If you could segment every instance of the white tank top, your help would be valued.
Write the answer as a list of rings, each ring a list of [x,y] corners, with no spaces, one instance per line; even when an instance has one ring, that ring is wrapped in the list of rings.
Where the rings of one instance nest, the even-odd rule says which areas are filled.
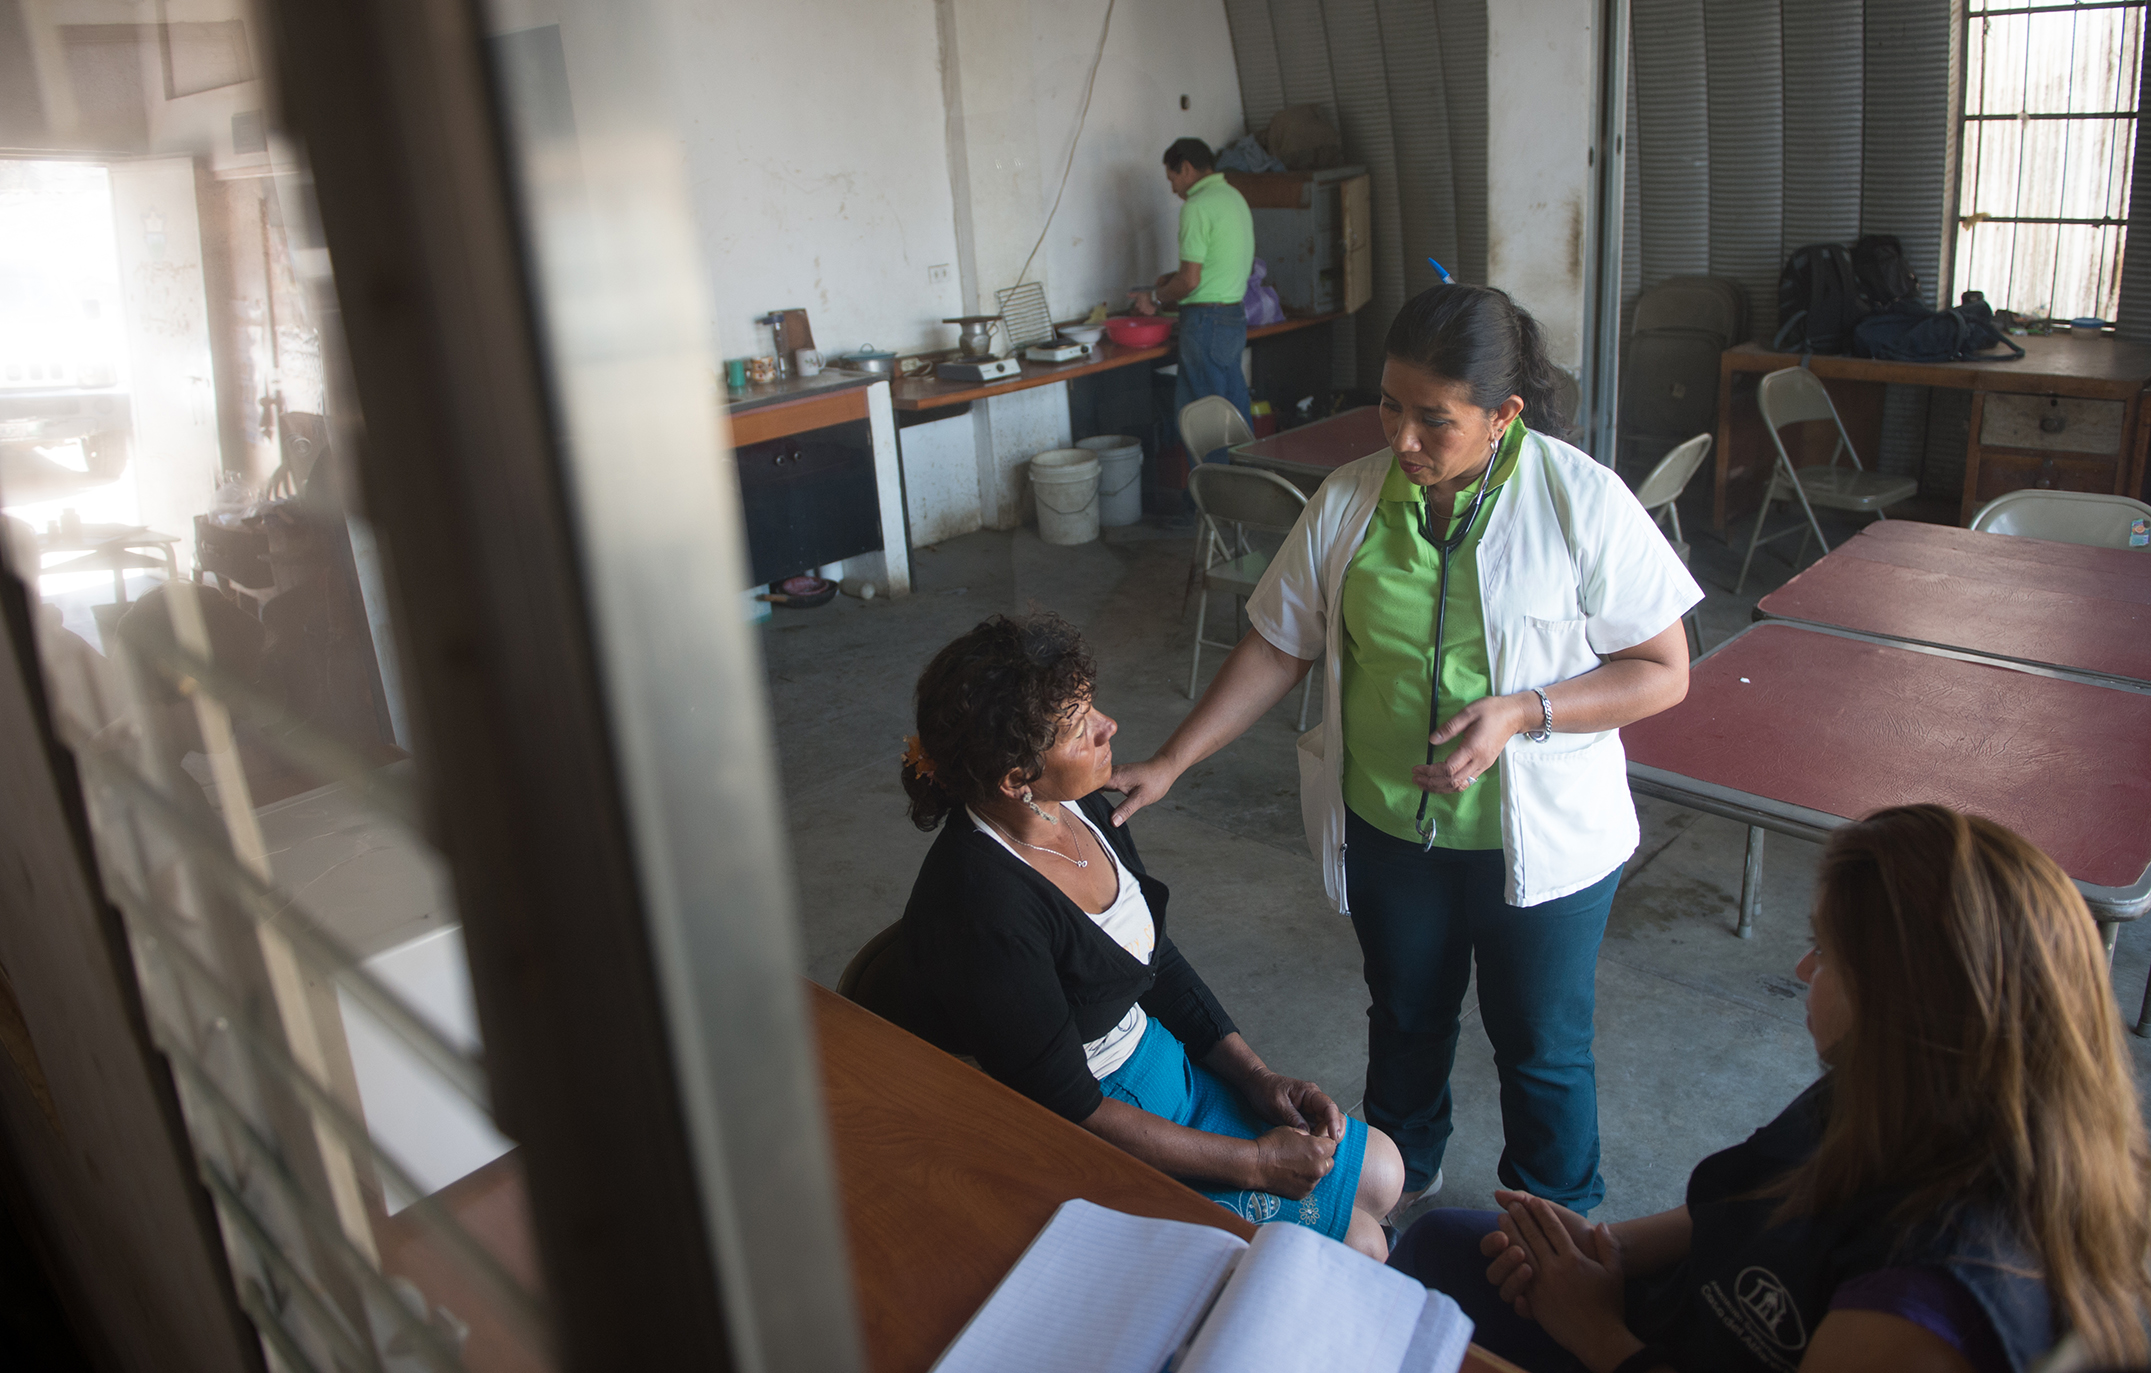
[[[1114,901],[1102,913],[1086,913],[1109,937],[1145,965],[1151,964],[1155,943],[1155,925],[1135,874],[1118,862],[1104,836],[1073,801],[1060,802],[1065,811],[1089,829],[1117,873],[1117,889]],[[1101,1080],[1123,1066],[1133,1054],[1147,1027],[1147,1017],[1139,1004],[1132,1005],[1124,1019],[1103,1035],[1084,1045],[1086,1063],[1095,1078]],[[967,807],[974,825],[1018,858],[1027,861],[1023,850],[1010,843],[996,828]]]

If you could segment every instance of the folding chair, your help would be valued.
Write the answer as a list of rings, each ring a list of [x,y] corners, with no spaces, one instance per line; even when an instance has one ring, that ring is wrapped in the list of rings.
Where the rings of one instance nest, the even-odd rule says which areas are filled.
[[[2140,520],[2151,520],[2151,505],[2125,496],[2052,490],[2022,490],[2004,494],[1979,509],[1969,526],[1973,530],[2094,546],[2120,548],[2130,547],[2131,525]]]
[[[1188,489],[1199,510],[1198,553],[1201,587],[1188,697],[1196,699],[1202,648],[1209,646],[1232,650],[1236,643],[1205,639],[1208,596],[1213,591],[1227,591],[1235,597],[1233,623],[1237,626],[1239,605],[1252,593],[1268,565],[1270,555],[1248,548],[1245,530],[1288,533],[1306,504],[1306,495],[1283,477],[1265,470],[1221,464],[1199,465],[1190,472]],[[1314,674],[1308,674],[1299,714],[1299,727],[1304,731]],[[1228,538],[1225,526],[1234,526]]]
[[[1208,455],[1217,449],[1251,441],[1254,436],[1248,423],[1231,401],[1221,396],[1208,396],[1192,401],[1179,412],[1177,423],[1190,470],[1200,467]],[[1184,619],[1188,601],[1200,581],[1203,544],[1198,532],[1197,552],[1191,562],[1185,582],[1181,615]]]
[[[1916,494],[1918,481],[1910,477],[1891,477],[1865,471],[1822,382],[1805,368],[1792,367],[1765,375],[1758,388],[1758,405],[1776,453],[1776,464],[1758,514],[1735,593],[1741,593],[1756,547],[1796,532],[1789,528],[1765,538],[1760,534],[1773,502],[1797,499],[1805,516],[1800,547],[1792,562],[1796,569],[1811,533],[1825,554],[1830,550],[1814,512],[1816,506],[1885,516],[1884,509]],[[1780,430],[1789,424],[1827,419],[1835,426],[1839,438],[1828,463],[1796,469],[1783,442]],[[1840,456],[1851,460],[1851,471],[1841,470],[1838,464]]]
[[[1668,452],[1635,489],[1636,499],[1662,528],[1668,531],[1669,541],[1685,567],[1690,564],[1691,546],[1682,538],[1676,502],[1710,451],[1714,437],[1706,431],[1684,441]],[[1701,650],[1699,618],[1692,608],[1683,618],[1688,630],[1692,655],[1700,656]]]

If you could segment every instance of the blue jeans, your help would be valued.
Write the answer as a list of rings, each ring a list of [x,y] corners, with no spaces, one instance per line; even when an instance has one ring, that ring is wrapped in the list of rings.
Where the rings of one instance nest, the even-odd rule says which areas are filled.
[[[1243,307],[1237,302],[1227,305],[1179,305],[1179,357],[1174,406],[1174,416],[1195,400],[1210,395],[1224,395],[1251,424],[1251,400],[1239,363],[1246,344],[1246,325]],[[1189,453],[1190,464],[1208,460],[1209,455]]]
[[[1453,1127],[1450,1076],[1459,1036],[1461,1007],[1475,959],[1481,1018],[1495,1055],[1505,1137],[1497,1174],[1502,1183],[1587,1213],[1603,1199],[1592,1044],[1596,961],[1620,870],[1569,896],[1522,909],[1503,901],[1504,862],[1501,850],[1422,850],[1347,812],[1346,890],[1371,995],[1365,1118],[1394,1139],[1406,1166],[1406,1191],[1422,1189],[1438,1171]]]
[[[1483,1237],[1499,1227],[1499,1212],[1444,1208],[1427,1213],[1398,1239],[1387,1262],[1392,1267],[1451,1297],[1474,1323],[1473,1342],[1533,1373],[1583,1373],[1584,1365],[1552,1339],[1536,1322],[1523,1318],[1499,1298],[1499,1290],[1485,1280],[1488,1261],[1478,1250]]]

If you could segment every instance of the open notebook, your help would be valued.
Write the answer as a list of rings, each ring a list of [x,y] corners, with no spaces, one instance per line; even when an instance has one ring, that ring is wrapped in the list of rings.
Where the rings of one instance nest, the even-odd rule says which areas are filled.
[[[996,1373],[1014,1367],[1041,1373],[1252,1373],[1331,1367],[1375,1373],[1456,1373],[1464,1356],[1473,1326],[1453,1301],[1335,1241],[1293,1224],[1263,1225],[1251,1243],[1217,1227],[1127,1215],[1078,1199],[1065,1202],[934,1366],[934,1373]]]

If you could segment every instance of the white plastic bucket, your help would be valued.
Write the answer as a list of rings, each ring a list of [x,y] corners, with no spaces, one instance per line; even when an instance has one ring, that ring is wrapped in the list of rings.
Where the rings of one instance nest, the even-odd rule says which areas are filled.
[[[1139,439],[1124,435],[1101,435],[1080,440],[1078,446],[1095,454],[1100,462],[1099,491],[1099,524],[1110,527],[1136,524],[1141,518],[1141,485],[1143,453]]]
[[[1099,528],[1098,485],[1100,463],[1087,448],[1067,448],[1041,452],[1030,461],[1030,477],[1042,541],[1052,545],[1076,545],[1096,540]]]

